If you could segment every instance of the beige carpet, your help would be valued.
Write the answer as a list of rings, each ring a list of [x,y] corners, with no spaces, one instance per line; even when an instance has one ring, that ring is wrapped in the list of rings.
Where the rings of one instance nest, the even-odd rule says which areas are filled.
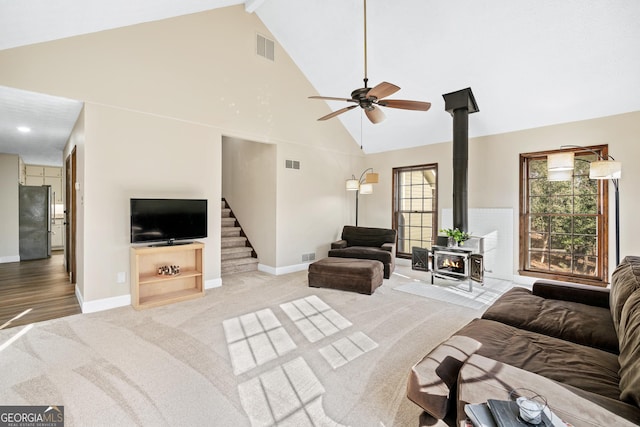
[[[97,313],[74,316],[0,331],[0,405],[65,405],[66,426],[185,426],[416,426],[421,411],[404,395],[409,368],[432,348],[481,312],[393,290],[406,280],[399,266],[393,276],[371,296],[308,287],[306,271],[277,277],[262,273],[245,273],[225,278],[221,288],[210,290],[201,299],[140,311],[127,307]]]

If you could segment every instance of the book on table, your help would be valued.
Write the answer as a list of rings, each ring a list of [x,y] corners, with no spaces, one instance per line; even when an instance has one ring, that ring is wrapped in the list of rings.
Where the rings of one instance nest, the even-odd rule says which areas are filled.
[[[475,404],[467,404],[464,409],[469,419],[472,423],[474,427],[530,427],[535,425],[523,421],[519,416],[519,408],[515,401],[488,399],[487,403]],[[566,426],[558,419],[559,423],[552,423],[548,414],[552,414],[547,407],[542,414],[541,422],[534,426],[547,427]]]

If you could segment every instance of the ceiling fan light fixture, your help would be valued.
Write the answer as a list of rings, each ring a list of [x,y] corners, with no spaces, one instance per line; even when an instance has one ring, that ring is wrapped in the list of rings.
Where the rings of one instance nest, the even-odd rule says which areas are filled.
[[[380,83],[372,88],[368,88],[367,63],[367,11],[366,0],[364,0],[364,6],[363,12],[364,18],[364,87],[353,90],[350,99],[333,97],[315,96],[308,97],[313,99],[334,100],[350,102],[356,103],[357,105],[337,110],[320,118],[321,121],[329,119],[341,114],[358,105],[364,110],[371,123],[376,124],[381,122],[385,119],[385,115],[376,105],[393,108],[418,111],[426,111],[430,109],[431,104],[427,102],[404,100],[388,100],[384,99],[400,90],[400,87],[384,81]]]

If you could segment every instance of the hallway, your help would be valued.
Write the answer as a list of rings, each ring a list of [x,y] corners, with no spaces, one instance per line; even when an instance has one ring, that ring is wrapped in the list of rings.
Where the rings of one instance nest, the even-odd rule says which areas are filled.
[[[8,328],[81,313],[79,304],[75,295],[75,285],[70,283],[63,262],[64,256],[63,252],[54,252],[50,258],[37,260],[0,264],[0,329]]]

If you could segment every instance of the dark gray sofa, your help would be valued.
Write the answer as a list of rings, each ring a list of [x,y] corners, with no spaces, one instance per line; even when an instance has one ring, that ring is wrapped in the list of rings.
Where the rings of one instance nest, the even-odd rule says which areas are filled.
[[[532,290],[516,287],[504,294],[478,319],[473,320],[428,354],[412,368],[407,387],[407,396],[426,411],[422,418],[456,420],[457,426],[465,418],[464,407],[466,403],[481,403],[490,398],[506,399],[510,390],[517,388],[533,388],[539,393],[546,396],[550,406],[562,419],[576,425],[640,425],[640,257],[626,257],[613,273],[611,287],[606,289],[582,285],[571,285],[540,281],[535,283]]]
[[[396,230],[381,228],[348,226],[344,226],[340,240],[332,243],[328,256],[333,257],[376,260],[382,262],[384,267],[384,278],[388,279],[395,268],[396,248]]]

